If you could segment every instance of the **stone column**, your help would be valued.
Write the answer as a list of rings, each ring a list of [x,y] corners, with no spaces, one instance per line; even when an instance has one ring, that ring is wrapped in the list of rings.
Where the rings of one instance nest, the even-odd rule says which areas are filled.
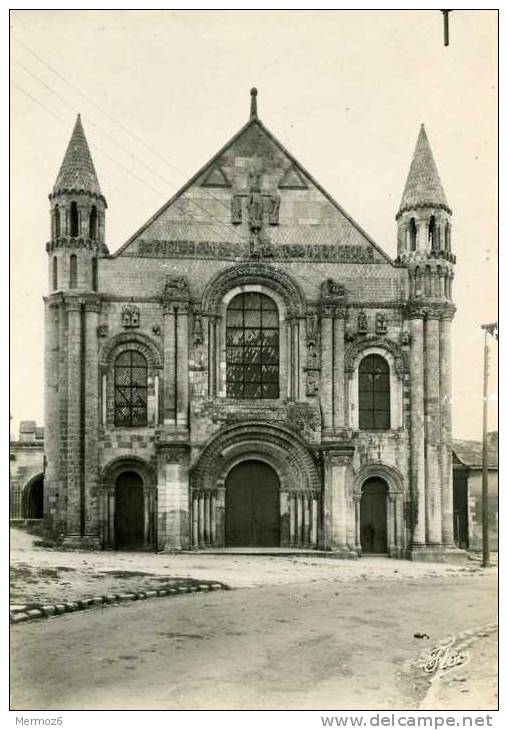
[[[349,555],[350,551],[347,546],[347,484],[348,472],[353,450],[328,450],[323,451],[324,465],[324,497],[323,520],[323,541],[325,549],[337,551]]]
[[[216,501],[216,543],[217,547],[225,547],[225,493],[226,491],[225,486],[218,486],[216,492],[217,496]]]
[[[321,309],[321,387],[320,392],[323,421],[323,429],[333,430],[333,325],[333,321],[334,307],[329,305],[323,305]]]
[[[423,369],[424,361],[423,331],[424,327],[424,310],[415,307],[409,311],[411,340],[410,358],[411,412],[411,441],[410,462],[412,509],[412,548],[424,547],[426,543],[425,518],[425,477],[424,424],[424,373]]]
[[[305,317],[298,318],[298,335],[299,339],[298,346],[299,357],[298,370],[298,379],[299,385],[298,392],[296,396],[298,400],[302,401],[305,400],[306,395],[305,390],[305,384],[306,380],[305,375],[305,364],[306,342],[306,321]]]
[[[333,324],[333,423],[334,429],[342,429],[346,427],[345,414],[345,379],[344,356],[344,343],[345,321],[347,313],[346,309],[342,307],[337,307],[335,311],[335,316]]]
[[[82,492],[83,486],[81,482],[82,473],[81,466],[81,407],[81,302],[76,298],[68,298],[66,302],[68,317],[67,358],[67,464],[67,481],[66,485],[67,501],[67,513],[66,542],[73,542],[79,541],[84,531],[84,519],[82,499]]]
[[[434,308],[429,308],[425,322],[425,401],[424,405],[426,429],[425,438],[426,505],[426,536],[427,544],[431,546],[441,546],[441,491],[439,462],[440,458],[439,447],[440,435],[439,382],[440,378],[439,351],[439,312]]]
[[[176,423],[177,427],[187,429],[189,425],[189,384],[188,363],[189,357],[188,334],[188,314],[189,306],[188,302],[179,302],[177,308],[177,324],[176,328],[177,334],[176,361],[177,404],[176,413]]]
[[[190,545],[189,487],[189,457],[188,448],[183,445],[171,445],[164,444],[159,447],[157,458],[158,519],[158,538],[157,542],[159,550],[176,550],[189,549]]]
[[[170,302],[165,302],[163,312],[164,342],[164,384],[163,407],[163,424],[176,426],[176,359],[175,355],[176,341],[176,317],[174,304]]]
[[[279,501],[280,499],[280,541],[281,547],[289,547],[290,543],[289,524],[290,515],[289,504],[289,494],[285,491],[280,491]]]
[[[86,512],[85,531],[87,538],[87,542],[98,547],[99,541],[99,469],[98,446],[99,410],[99,385],[98,344],[97,334],[100,300],[96,297],[85,301],[85,319],[86,323],[85,350],[85,415],[85,456],[84,460],[85,496],[85,506]]]
[[[441,408],[441,431],[440,435],[441,453],[441,498],[442,520],[442,542],[445,547],[454,547],[453,521],[453,494],[452,465],[452,417],[451,410],[452,394],[451,371],[451,323],[454,311],[451,306],[441,315],[440,326],[440,386]]]
[[[58,405],[59,395],[58,391],[59,369],[59,322],[60,314],[58,300],[45,298],[45,357],[44,361],[45,373],[44,408],[44,422],[45,426],[44,441],[45,466],[44,473],[44,528],[50,536],[55,532],[55,522],[58,521],[57,506],[59,460],[59,412]]]
[[[360,523],[361,494],[355,493],[353,497],[355,514],[355,549],[359,552],[361,552],[361,540]]]

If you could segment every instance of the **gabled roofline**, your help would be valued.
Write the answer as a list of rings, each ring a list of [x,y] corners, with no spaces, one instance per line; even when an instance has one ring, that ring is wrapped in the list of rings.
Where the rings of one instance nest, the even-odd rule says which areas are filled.
[[[257,125],[290,160],[293,164],[332,204],[358,231],[378,252],[389,263],[395,268],[395,264],[393,260],[371,237],[339,204],[314,178],[256,116],[251,118],[235,135],[226,142],[214,156],[209,160],[161,207],[116,251],[108,256],[115,259],[150,225],[168,208],[215,162],[221,157],[224,153],[250,126]]]

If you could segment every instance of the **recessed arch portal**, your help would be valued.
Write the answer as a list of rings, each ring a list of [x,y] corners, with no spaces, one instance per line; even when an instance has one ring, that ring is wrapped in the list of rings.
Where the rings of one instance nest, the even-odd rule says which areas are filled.
[[[44,475],[42,473],[32,478],[24,487],[22,499],[22,517],[25,519],[42,519],[43,517]]]
[[[252,547],[278,547],[280,543],[279,479],[275,470],[263,461],[253,460],[243,460],[230,470],[225,481],[225,541],[227,547],[243,546]]]

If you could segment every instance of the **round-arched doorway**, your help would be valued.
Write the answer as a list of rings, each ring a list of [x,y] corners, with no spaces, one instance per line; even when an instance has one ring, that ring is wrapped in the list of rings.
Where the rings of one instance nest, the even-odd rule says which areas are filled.
[[[24,488],[22,500],[22,515],[24,519],[43,519],[43,504],[44,478],[42,473],[31,480]]]
[[[231,469],[226,479],[225,522],[225,542],[227,547],[280,547],[280,515],[279,480],[275,471],[263,461],[248,460],[242,462]]]
[[[362,494],[360,508],[360,537],[362,553],[383,554],[388,553],[387,528],[387,500],[388,488],[386,482],[382,479],[375,476],[366,480],[362,487]]]
[[[142,546],[144,542],[144,504],[143,481],[140,475],[133,471],[124,471],[117,477],[115,485],[115,547],[120,548],[134,548]]]

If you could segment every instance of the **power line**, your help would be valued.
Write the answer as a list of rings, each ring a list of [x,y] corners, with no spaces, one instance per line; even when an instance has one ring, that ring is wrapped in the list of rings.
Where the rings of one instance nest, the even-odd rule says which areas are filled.
[[[73,84],[42,58],[28,46],[12,34],[13,39],[24,48],[68,86],[85,99],[103,114],[124,130],[128,134],[152,153],[158,157],[184,178],[186,178],[186,175],[140,137],[130,130],[121,122],[106,111],[90,97]],[[196,201],[190,198],[189,201],[218,223],[229,230],[234,230],[236,235],[247,243],[249,242],[231,223],[227,223],[217,218]],[[217,202],[227,210],[227,205],[221,200],[208,191],[204,190],[203,194]],[[146,163],[142,162],[142,164],[167,183],[168,181],[152,170]]]
[[[95,144],[95,149],[113,162],[148,188],[159,195],[165,197],[167,193],[161,191],[155,188],[140,177],[129,168],[106,152],[100,147]],[[17,83],[11,79],[11,83],[20,91],[30,98],[33,101],[50,114],[67,128],[67,124],[41,102]],[[192,222],[199,222],[190,211],[189,214]],[[220,239],[220,233],[212,225],[212,230]],[[72,111],[75,111],[73,107],[69,106],[65,100],[63,100]],[[211,217],[212,217],[205,208],[203,210]],[[219,221],[217,221],[223,225],[227,225]],[[123,192],[115,188],[121,193]]]

